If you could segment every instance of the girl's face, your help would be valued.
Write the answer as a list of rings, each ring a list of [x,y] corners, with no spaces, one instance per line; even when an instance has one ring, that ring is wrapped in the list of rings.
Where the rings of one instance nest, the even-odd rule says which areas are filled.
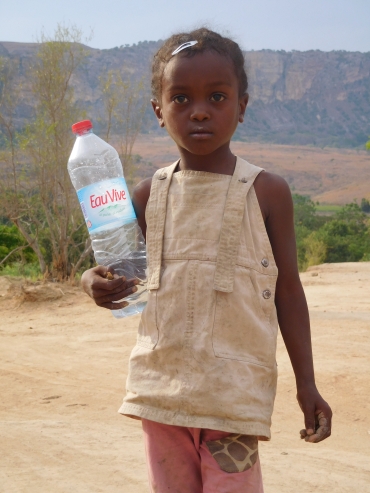
[[[238,123],[242,123],[248,100],[248,94],[239,97],[239,86],[232,62],[226,57],[211,51],[206,51],[189,58],[175,55],[169,62],[165,68],[162,80],[162,93],[160,102],[153,101],[152,104],[160,125],[165,128],[179,147],[197,155],[206,155],[229,143]]]

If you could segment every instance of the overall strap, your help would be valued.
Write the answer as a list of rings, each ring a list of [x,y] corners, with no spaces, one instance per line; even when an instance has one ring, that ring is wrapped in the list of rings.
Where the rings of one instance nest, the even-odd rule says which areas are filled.
[[[255,166],[237,157],[235,170],[229,185],[224,212],[219,242],[213,288],[217,291],[226,292],[233,292],[235,267],[240,243],[241,231],[246,202],[246,197],[256,178],[263,169]]]
[[[146,209],[147,235],[147,243],[146,241],[148,264],[148,290],[155,290],[159,288],[160,284],[160,278],[162,254],[164,232],[166,215],[167,197],[172,178],[173,173],[178,163],[178,161],[169,166],[158,170],[153,176],[149,200]]]

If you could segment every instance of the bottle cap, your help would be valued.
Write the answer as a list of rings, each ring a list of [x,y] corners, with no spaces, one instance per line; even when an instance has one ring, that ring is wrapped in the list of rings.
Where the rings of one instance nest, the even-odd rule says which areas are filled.
[[[83,120],[72,125],[72,132],[76,134],[81,134],[88,130],[89,130],[94,127],[93,126],[90,120]]]

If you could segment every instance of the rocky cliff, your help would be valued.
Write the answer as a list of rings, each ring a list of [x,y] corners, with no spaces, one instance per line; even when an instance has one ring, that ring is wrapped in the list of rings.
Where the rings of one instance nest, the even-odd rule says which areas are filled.
[[[246,59],[250,80],[251,105],[249,109],[250,124],[246,134],[281,143],[295,143],[320,145],[361,146],[370,132],[370,53],[330,52],[313,51],[303,52],[275,52],[266,50],[257,52],[246,52]]]
[[[235,138],[239,140],[258,140],[289,144],[308,144],[324,146],[362,147],[370,132],[370,53],[336,51],[330,52],[313,51],[301,52],[291,52],[264,50],[245,53],[249,82],[250,103],[245,123],[238,128]],[[87,48],[88,55],[84,64],[74,76],[72,82],[75,88],[76,103],[94,119],[102,110],[101,92],[99,88],[99,76],[111,69],[118,69],[128,76],[136,78],[145,76],[149,87],[151,58],[160,45],[159,41],[105,50]],[[32,117],[33,102],[27,77],[27,67],[34,62],[39,45],[33,44],[2,42],[0,46],[0,56],[13,59],[17,63],[19,81],[22,85],[22,98],[16,114],[20,126]],[[152,115],[148,104],[147,118],[143,128],[144,132],[160,132]]]

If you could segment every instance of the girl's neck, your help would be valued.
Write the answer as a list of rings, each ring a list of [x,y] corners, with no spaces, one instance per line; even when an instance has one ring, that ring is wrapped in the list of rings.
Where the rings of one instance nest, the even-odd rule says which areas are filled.
[[[179,148],[180,158],[179,169],[182,170],[205,171],[220,174],[233,175],[236,162],[236,157],[231,151],[229,145],[220,148],[211,154],[203,155],[195,155],[183,148]]]

